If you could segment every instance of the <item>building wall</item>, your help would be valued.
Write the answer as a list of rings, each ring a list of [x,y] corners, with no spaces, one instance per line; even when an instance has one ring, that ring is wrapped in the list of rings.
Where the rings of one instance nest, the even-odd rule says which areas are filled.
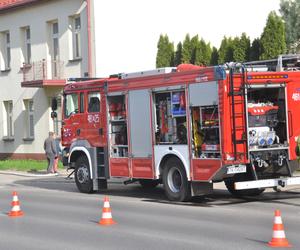
[[[0,157],[10,156],[26,158],[26,155],[35,158],[31,155],[41,156],[44,152],[43,147],[43,142],[47,135],[49,130],[53,130],[53,123],[50,117],[50,98],[62,92],[62,88],[57,87],[29,88],[22,88],[21,83],[23,80],[23,73],[21,68],[23,64],[22,49],[24,42],[23,34],[21,28],[26,26],[30,26],[31,40],[31,62],[39,62],[45,60],[50,62],[51,58],[51,46],[50,34],[51,32],[49,22],[54,20],[58,20],[59,32],[59,48],[60,60],[63,64],[63,74],[60,78],[77,77],[82,77],[86,75],[88,71],[88,49],[87,10],[86,1],[80,0],[54,0],[50,1],[41,1],[36,4],[22,7],[0,14],[0,32],[10,31],[11,62],[10,71],[0,71]],[[72,45],[72,32],[70,28],[70,23],[73,15],[80,15],[81,25],[80,35],[81,47],[81,59],[73,60]],[[25,127],[27,116],[25,111],[24,102],[25,99],[32,99],[34,108],[34,136],[33,140],[24,139],[26,136],[25,131]],[[4,101],[13,101],[13,118],[14,136],[6,141],[5,132],[5,110]],[[51,80],[51,75],[47,77]],[[2,42],[1,47],[4,43],[2,38]]]

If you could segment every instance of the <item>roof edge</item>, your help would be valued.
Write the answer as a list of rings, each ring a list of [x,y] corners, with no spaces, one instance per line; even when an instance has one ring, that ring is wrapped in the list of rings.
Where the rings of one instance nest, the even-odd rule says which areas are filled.
[[[19,8],[29,5],[31,5],[38,2],[42,2],[44,0],[24,0],[22,1],[9,3],[6,5],[1,7],[0,5],[0,14],[13,10]]]

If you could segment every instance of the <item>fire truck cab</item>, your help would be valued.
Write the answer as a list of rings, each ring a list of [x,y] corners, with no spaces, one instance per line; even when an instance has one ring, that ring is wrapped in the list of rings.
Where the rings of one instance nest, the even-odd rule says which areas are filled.
[[[195,195],[209,194],[213,189],[213,183],[224,181],[229,191],[235,195],[257,195],[263,192],[264,188],[300,184],[300,177],[293,177],[293,172],[299,167],[300,143],[300,72],[297,67],[292,72],[281,57],[282,69],[278,71],[257,71],[257,64],[233,64],[228,66],[203,67],[191,65],[180,65],[176,68],[166,68],[127,74],[120,74],[107,78],[89,80],[69,83],[64,89],[63,108],[63,123],[61,135],[64,151],[64,164],[75,170],[75,182],[81,192],[89,193],[107,187],[107,180],[112,177],[124,178],[126,184],[137,181],[144,187],[153,188],[162,182],[167,196],[170,200],[184,201]]]

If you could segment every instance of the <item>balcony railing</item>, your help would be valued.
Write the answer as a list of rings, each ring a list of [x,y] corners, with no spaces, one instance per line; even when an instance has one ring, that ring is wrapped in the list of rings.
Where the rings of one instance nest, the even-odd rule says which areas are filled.
[[[46,60],[43,60],[39,61],[33,62],[30,64],[26,64],[24,63],[22,68],[23,74],[23,82],[37,81],[44,80],[57,80],[64,79],[64,62],[59,60],[48,61]]]

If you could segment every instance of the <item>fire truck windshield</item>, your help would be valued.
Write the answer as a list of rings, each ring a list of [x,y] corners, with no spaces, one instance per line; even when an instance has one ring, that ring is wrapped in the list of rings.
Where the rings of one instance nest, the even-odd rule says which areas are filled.
[[[70,94],[65,95],[64,102],[64,114],[66,118],[70,117],[73,114],[78,113],[79,108],[78,101],[78,94],[74,93]]]

